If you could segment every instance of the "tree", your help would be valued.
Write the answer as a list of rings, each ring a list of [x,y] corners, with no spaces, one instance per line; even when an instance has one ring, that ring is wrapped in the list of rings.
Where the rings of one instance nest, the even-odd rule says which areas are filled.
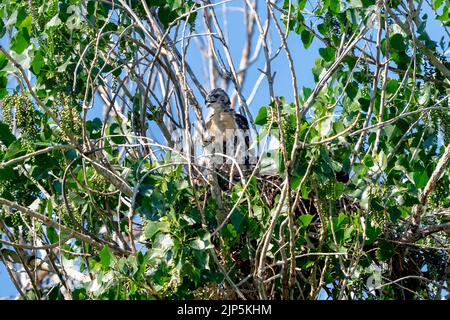
[[[0,256],[22,299],[171,299],[194,298],[295,299],[436,299],[448,293],[450,191],[450,115],[449,111],[450,65],[446,60],[449,50],[449,1],[352,0],[348,1],[239,1],[232,4],[202,0],[177,1],[5,0],[1,1],[0,92],[2,115],[0,126]],[[219,86],[232,93],[232,104],[251,121],[255,134],[256,164],[237,179],[198,161],[206,142],[194,135],[205,133],[203,101],[208,91]],[[306,48],[320,46],[313,70],[314,86],[303,86],[292,46],[300,42]],[[244,15],[243,50],[236,59],[237,41],[226,33],[231,8]],[[291,78],[278,78],[276,62],[284,58]],[[249,108],[258,90],[266,97],[267,105]],[[276,92],[280,81],[285,89],[290,81],[290,98]],[[428,32],[437,23],[442,34]],[[277,148],[268,149],[269,142],[278,140]]]

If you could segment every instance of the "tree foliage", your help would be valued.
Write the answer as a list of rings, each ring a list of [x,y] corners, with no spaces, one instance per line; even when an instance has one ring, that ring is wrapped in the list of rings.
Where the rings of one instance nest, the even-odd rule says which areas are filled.
[[[448,293],[450,192],[450,63],[446,60],[449,50],[449,1],[349,0],[237,1],[245,22],[243,50],[237,61],[233,40],[225,33],[228,3],[214,1],[142,0],[93,1],[89,0],[0,1],[0,97],[1,101],[0,146],[0,255],[22,299],[183,299],[187,298],[294,299],[436,299]],[[220,85],[232,93],[232,103],[252,121],[261,147],[275,137],[280,142],[275,149],[261,151],[255,169],[220,191],[205,175],[209,173],[194,160],[193,149],[177,149],[173,132],[183,132],[190,142],[195,130],[204,127],[203,102],[208,90]],[[317,55],[312,71],[314,86],[303,85],[292,47],[295,42]],[[263,80],[266,105],[248,107]],[[275,62],[283,58],[291,77],[278,78]],[[291,98],[278,95],[276,81],[291,86]],[[277,173],[264,174],[263,165],[272,157]],[[430,32],[429,25],[439,25],[442,33]],[[188,59],[191,51],[198,61]]]

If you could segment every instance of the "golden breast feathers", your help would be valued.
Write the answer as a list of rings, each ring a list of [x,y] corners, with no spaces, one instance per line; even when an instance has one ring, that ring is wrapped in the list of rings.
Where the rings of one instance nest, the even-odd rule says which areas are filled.
[[[212,115],[206,124],[207,129],[211,135],[216,137],[219,136],[232,136],[237,127],[236,126],[236,122],[234,117],[232,113],[227,111],[223,111],[225,112],[220,112]]]

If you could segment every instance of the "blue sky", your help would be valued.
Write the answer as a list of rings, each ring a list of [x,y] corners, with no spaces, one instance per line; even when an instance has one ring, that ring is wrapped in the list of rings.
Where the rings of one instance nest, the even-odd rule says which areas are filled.
[[[17,291],[14,286],[10,280],[6,269],[2,262],[1,264],[0,262],[0,298],[8,297],[16,295]]]
[[[304,86],[309,87],[313,87],[313,79],[311,70],[314,65],[314,61],[318,56],[318,50],[322,45],[318,40],[314,40],[310,48],[305,50],[298,35],[291,34],[289,40],[290,49],[295,63],[299,86],[299,91]],[[244,21],[242,13],[234,10],[228,10],[228,33],[229,45],[236,65],[238,65],[244,39],[243,25]],[[278,96],[285,96],[288,101],[292,101],[293,98],[289,68],[287,62],[284,52],[281,52],[278,57],[273,63],[273,70],[276,71],[275,84],[275,91]],[[262,51],[260,57],[252,67],[247,77],[243,92],[245,97],[249,96],[254,84],[260,75],[258,68],[263,69],[265,64]],[[253,102],[250,106],[250,110],[255,117],[260,107],[269,103],[269,97],[267,81],[264,79]],[[0,297],[6,297],[16,295],[16,290],[10,280],[4,265],[0,263]],[[194,42],[192,42],[188,54],[188,60],[199,78],[203,79],[201,70],[195,68],[195,66],[200,66],[201,62]],[[444,33],[439,25],[433,19],[429,19],[430,21],[427,29],[431,38],[436,41],[439,41],[440,37]],[[97,104],[91,112],[90,117],[102,116],[102,106]],[[274,51],[278,46],[276,30],[271,28],[273,43]],[[240,6],[243,0],[238,0],[227,4],[227,7]],[[198,29],[199,34],[204,31],[199,28]],[[221,13],[218,14],[219,20],[222,16]],[[262,14],[263,20],[266,14]],[[1,45],[6,45],[3,41]]]

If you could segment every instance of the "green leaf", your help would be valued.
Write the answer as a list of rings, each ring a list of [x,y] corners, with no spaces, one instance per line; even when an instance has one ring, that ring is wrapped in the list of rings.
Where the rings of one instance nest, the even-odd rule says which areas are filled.
[[[34,74],[38,75],[39,74],[42,67],[45,66],[45,62],[43,57],[40,51],[37,51],[31,63],[32,70]]]
[[[339,199],[344,192],[345,188],[345,184],[341,182],[337,182],[334,186],[332,192],[333,190],[333,199]]]
[[[182,8],[183,6],[183,1],[181,0],[167,0],[167,2],[169,6],[172,10],[176,10]]]
[[[63,73],[67,70],[67,68],[71,63],[70,59],[66,59],[68,60],[65,60],[63,64],[59,65],[57,69],[58,72]]]
[[[449,10],[448,6],[444,5],[446,6],[443,7],[442,14],[437,16],[437,20],[442,21],[444,25],[448,27],[449,25]]]
[[[397,90],[399,86],[399,84],[398,80],[394,79],[389,79],[386,86],[386,92],[389,94],[394,94]]]
[[[312,221],[314,217],[313,215],[309,214],[304,214],[299,217],[298,220],[302,227],[305,228],[309,226]]]
[[[314,80],[317,82],[318,81],[323,69],[324,69],[322,65],[321,64],[322,60],[318,58],[316,59],[315,60],[315,64],[313,68],[312,67],[312,72],[314,76]]]
[[[6,29],[5,25],[3,21],[4,20],[0,18],[0,38],[1,38],[5,35],[6,31]]]
[[[303,30],[301,34],[301,39],[303,44],[306,50],[307,49],[308,49],[311,44],[314,37],[312,33],[311,33],[307,30]]]
[[[364,162],[365,166],[369,168],[374,166],[374,162],[372,156],[368,154],[366,154],[363,159],[363,164]]]
[[[100,130],[102,127],[102,123],[100,119],[99,118],[95,118],[92,120],[87,121],[87,126],[89,131],[92,132]]]
[[[383,150],[377,155],[377,164],[379,169],[381,170],[385,170],[387,166],[387,157]]]
[[[45,30],[46,29],[57,26],[61,24],[61,20],[59,18],[57,13],[50,21],[49,20],[45,26]]]
[[[8,17],[8,21],[6,22],[6,26],[12,28],[16,22],[17,20],[18,12],[17,10],[13,10],[13,11]]]
[[[50,164],[50,166],[32,166],[30,172],[31,176],[37,180],[46,179],[48,176],[48,172],[55,166]]]
[[[244,215],[240,210],[238,207],[233,213],[230,218],[231,223],[232,223],[234,228],[239,232],[243,231],[244,223],[245,223],[244,220],[245,216]]]
[[[6,181],[14,179],[15,175],[14,171],[9,165],[8,167],[2,168],[0,168],[0,181]]]
[[[47,215],[50,219],[52,217],[53,213],[53,203],[51,199],[50,198],[47,202]]]
[[[4,70],[2,69],[5,68],[8,63],[8,59],[6,57],[3,53],[0,53],[0,70]]]
[[[361,207],[367,210],[369,208],[370,194],[370,187],[366,187],[364,191],[361,193],[360,204]]]
[[[189,244],[190,247],[195,250],[205,250],[213,248],[213,246],[211,242],[209,233],[204,233],[206,234],[202,237],[197,238],[191,241]]]
[[[429,102],[431,94],[431,90],[430,85],[425,85],[425,86],[422,91],[422,92],[419,97],[418,101],[420,105],[424,106],[425,105]]]
[[[331,11],[332,11],[337,14],[338,13],[340,13],[340,1],[338,0],[330,0],[329,4]]]
[[[18,54],[13,51],[9,51],[13,59],[24,69],[29,69],[31,61],[31,59],[28,53],[28,50],[24,50],[21,54]],[[3,69],[2,71],[7,71],[5,72],[11,73],[16,72],[16,66],[12,63],[8,63]]]
[[[22,155],[26,153],[26,150],[24,150],[22,144],[20,140],[16,140],[10,144],[3,159],[4,161],[12,159],[18,156]]]
[[[359,163],[355,163],[353,170],[354,170],[357,175],[362,176],[367,172],[367,167],[364,165]]]
[[[59,241],[59,237],[56,231],[53,227],[47,227],[46,229],[46,233],[48,238],[50,242],[51,243],[55,243]]]
[[[329,31],[329,29],[325,23],[322,23],[317,26],[318,31],[323,35],[327,35]]]
[[[337,223],[336,227],[341,228],[339,227],[343,224],[348,224],[349,222],[348,218],[342,211],[338,216]]]
[[[376,254],[376,255],[379,260],[384,262],[389,260],[395,253],[395,250],[393,246],[390,242],[384,240],[380,240],[379,248],[377,249]]]
[[[267,122],[268,113],[267,111],[267,107],[263,106],[264,107],[261,107],[254,121],[255,124],[258,125],[265,125]]]
[[[389,216],[391,221],[395,223],[400,217],[401,217],[402,213],[397,207],[398,206],[392,206],[391,208],[390,206],[388,213],[389,211]]]
[[[444,0],[433,0],[432,2],[433,10],[436,10],[443,4]]]
[[[381,228],[374,226],[369,220],[366,226],[366,234],[365,245],[368,245],[373,243],[381,233]]]
[[[327,48],[320,48],[319,51],[320,56],[326,61],[328,62],[336,60],[335,59],[335,51],[334,49],[330,47],[325,47]]]
[[[29,15],[28,14],[28,8],[25,6],[19,6],[18,10],[13,11],[17,13],[14,18],[14,23],[15,23],[14,27],[19,30],[21,29],[21,25],[23,24],[24,20],[26,20]],[[9,20],[8,23],[10,23]],[[12,17],[11,18],[12,20]]]
[[[8,79],[6,76],[0,76],[0,99],[6,96],[8,93],[7,89]]]
[[[345,90],[345,93],[346,91],[348,97],[352,100],[357,96],[359,87],[358,88],[358,84],[355,82],[350,82],[347,86]]]
[[[155,237],[154,242],[154,247],[155,249],[160,251],[161,252],[166,252],[171,249],[174,245],[174,242],[170,234],[164,233],[160,233]]]
[[[298,176],[292,176],[291,179],[291,188],[292,190],[296,190],[300,185],[300,183],[302,179],[302,177]]]
[[[318,129],[320,133],[321,136],[326,136],[331,133],[332,129],[333,119],[332,117],[329,117],[324,120],[319,122],[318,125]]]
[[[32,21],[32,17],[29,15],[27,15],[23,21],[22,21],[18,27],[19,31],[21,29],[28,28],[26,29],[31,29]]]
[[[397,33],[390,37],[389,46],[393,49],[397,51],[405,51],[406,47],[405,41],[402,35],[398,33]]]
[[[106,270],[109,268],[114,257],[109,248],[106,244],[101,251],[100,251],[99,257],[100,255],[100,262],[102,266],[103,269]]]
[[[11,143],[15,141],[16,139],[16,138],[11,132],[9,128],[9,126],[2,122],[0,122],[0,141],[7,147],[9,147]]]
[[[74,300],[86,300],[88,296],[85,288],[79,288],[74,290],[73,289],[72,296]]]
[[[80,29],[81,25],[81,15],[79,11],[78,10],[79,8],[75,6],[70,6],[67,11],[67,13],[73,13],[67,20],[65,23],[66,26],[71,30],[73,30]]]
[[[350,6],[353,8],[362,8],[363,6],[363,4],[361,0],[350,0]]]
[[[239,235],[238,234],[232,224],[227,224],[226,227],[222,228],[222,230],[221,232],[224,238],[234,239],[235,238]]]
[[[25,28],[20,30],[20,31],[16,33],[11,41],[12,45],[11,46],[11,50],[15,51],[18,54],[20,54],[29,46],[30,42],[30,36],[27,28]]]
[[[307,100],[309,98],[313,91],[312,89],[307,87],[303,87],[302,90],[303,95],[305,100]]]
[[[380,200],[375,198],[371,198],[370,201],[370,205],[371,209],[372,209],[377,212],[382,212],[384,209],[384,207]]]
[[[343,240],[344,242],[351,239],[351,236],[354,230],[354,226],[351,226],[347,228],[344,231]]]
[[[115,123],[112,123],[109,127],[109,135],[112,135],[111,139],[114,143],[118,144],[122,144],[125,142],[125,138],[120,130],[120,128],[119,124]],[[118,135],[122,135],[123,136],[118,136]]]
[[[307,1],[308,0],[299,0],[298,3],[298,10],[303,10],[305,8]]]
[[[415,171],[413,174],[413,179],[415,184],[418,189],[425,187],[427,183],[429,178],[427,173],[426,170],[422,170],[424,171]]]

